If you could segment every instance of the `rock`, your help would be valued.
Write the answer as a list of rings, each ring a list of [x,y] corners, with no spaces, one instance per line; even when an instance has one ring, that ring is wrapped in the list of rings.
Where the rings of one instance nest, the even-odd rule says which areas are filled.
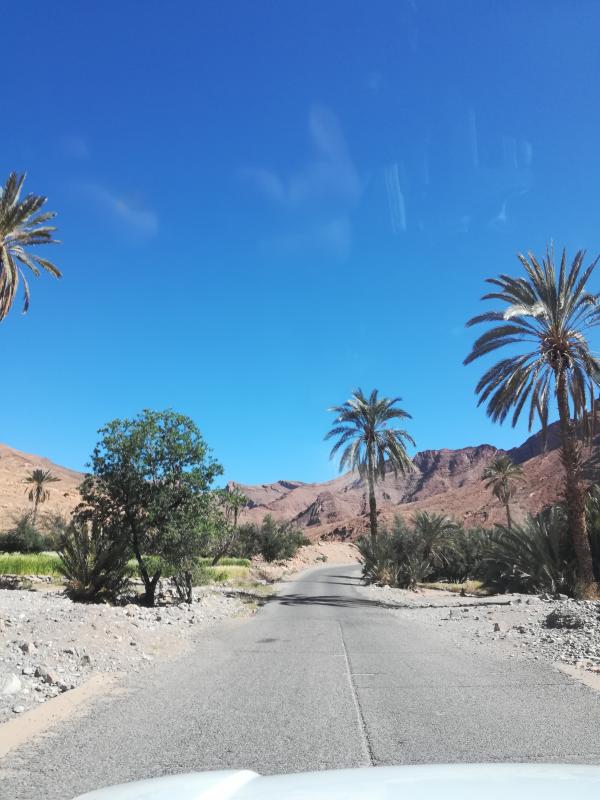
[[[33,642],[26,641],[19,643],[19,648],[23,653],[27,654],[31,654],[35,653],[37,649]]]
[[[19,692],[22,688],[21,682],[17,675],[11,673],[0,677],[0,695],[10,695]]]
[[[545,626],[549,628],[562,628],[573,629],[582,628],[584,625],[584,621],[579,614],[569,611],[559,609],[555,609],[545,618]]]
[[[45,683],[52,685],[56,685],[59,681],[58,677],[52,672],[42,667],[37,667],[35,671],[35,676],[40,678]]]
[[[66,647],[68,648],[64,648],[63,652],[66,654],[71,655],[77,655],[77,651],[72,647]]]
[[[567,595],[560,593],[558,593],[555,598],[561,601],[565,601],[569,600],[569,597]]]
[[[35,672],[34,668],[29,666],[25,666],[27,667],[23,667],[22,672],[23,675],[29,676],[33,676]]]
[[[25,707],[22,705],[15,705],[12,709],[13,713],[18,714],[22,713],[25,711]]]
[[[501,628],[498,622],[494,622],[493,624],[493,628],[494,632],[500,632],[501,630]]]
[[[89,654],[85,653],[80,657],[80,662],[81,666],[85,666],[88,667],[92,665],[92,660]]]

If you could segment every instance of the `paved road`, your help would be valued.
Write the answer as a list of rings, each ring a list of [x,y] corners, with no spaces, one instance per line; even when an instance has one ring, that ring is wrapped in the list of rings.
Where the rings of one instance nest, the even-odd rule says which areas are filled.
[[[368,765],[465,761],[564,761],[600,763],[600,695],[546,666],[507,658],[500,650],[466,643],[458,648],[448,632],[423,618],[423,612],[393,612],[364,597],[358,588],[358,568],[346,566],[315,569],[286,584],[278,598],[268,603],[254,618],[233,621],[204,634],[191,654],[135,677],[127,695],[99,700],[88,715],[63,722],[49,735],[9,755],[2,764],[0,796],[33,800],[66,800],[79,792],[110,783],[180,771],[232,767],[250,768],[265,773]]]

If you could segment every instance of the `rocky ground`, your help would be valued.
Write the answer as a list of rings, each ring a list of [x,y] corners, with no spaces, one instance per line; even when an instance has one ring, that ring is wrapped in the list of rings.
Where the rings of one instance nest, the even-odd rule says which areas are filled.
[[[195,591],[194,601],[191,605],[170,603],[150,609],[132,603],[121,606],[73,603],[58,589],[42,591],[0,589],[0,723],[79,685],[94,673],[137,672],[158,658],[167,658],[180,653],[201,629],[233,616],[248,613],[249,607],[239,596],[229,596],[228,589],[201,587]]]
[[[230,617],[250,612],[253,608],[251,591],[225,585],[200,587],[194,590],[194,603],[178,605],[169,581],[162,581],[159,605],[151,610],[132,602],[119,605],[73,603],[64,595],[62,588],[43,578],[3,575],[0,581],[0,723],[24,712],[80,685],[95,673],[135,673],[154,661],[178,655],[201,629]],[[271,564],[254,562],[249,578],[258,586],[259,594],[267,595],[272,589],[259,584],[272,584],[308,567],[330,562],[336,564],[351,563],[357,560],[357,549],[351,544],[333,542],[303,547],[291,560]]]
[[[552,663],[572,665],[592,673],[600,673],[600,602],[572,600],[561,594],[555,598],[548,595],[537,596],[512,594],[491,596],[462,596],[450,592],[424,589],[416,592],[385,587],[365,586],[360,591],[372,599],[375,598],[404,614],[418,613],[419,617],[446,628],[455,635],[457,644],[466,639],[490,646],[508,647],[509,657],[520,657],[532,660],[544,659]]]

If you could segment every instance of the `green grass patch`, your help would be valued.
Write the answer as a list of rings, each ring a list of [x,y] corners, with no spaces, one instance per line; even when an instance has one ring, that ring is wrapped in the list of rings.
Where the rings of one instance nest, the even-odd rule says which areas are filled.
[[[58,568],[59,556],[55,553],[46,552],[37,554],[5,553],[0,553],[0,574],[60,576]],[[201,575],[208,582],[222,583],[231,580],[243,580],[248,578],[250,562],[246,559],[224,558],[215,567],[211,566],[211,559],[203,558],[198,560]],[[157,557],[149,556],[146,560],[150,573],[154,572],[160,564],[162,573],[165,577],[171,577],[174,571],[166,565],[162,564]],[[128,562],[128,572],[131,577],[139,577],[138,563],[134,558]]]
[[[61,576],[58,569],[59,559],[57,553],[43,553],[33,554],[11,553],[0,553],[0,574],[23,575],[28,575]]]

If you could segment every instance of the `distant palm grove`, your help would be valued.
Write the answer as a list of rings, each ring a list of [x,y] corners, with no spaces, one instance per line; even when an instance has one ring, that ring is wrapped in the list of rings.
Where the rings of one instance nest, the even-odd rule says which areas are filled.
[[[330,409],[335,418],[325,440],[332,440],[331,458],[338,457],[340,470],[356,470],[363,481],[368,502],[368,535],[357,541],[366,581],[412,588],[423,582],[475,582],[487,591],[561,591],[582,598],[597,598],[600,573],[600,489],[584,474],[583,445],[594,437],[594,398],[600,384],[600,362],[590,348],[589,332],[600,323],[600,295],[589,288],[598,259],[589,261],[582,249],[572,259],[550,247],[541,259],[530,253],[518,255],[520,273],[488,278],[491,289],[481,299],[494,305],[468,321],[467,326],[485,326],[464,361],[465,365],[490,357],[474,390],[492,421],[515,425],[524,414],[530,428],[539,425],[545,437],[551,415],[558,414],[565,501],[524,520],[514,517],[514,499],[527,480],[520,466],[499,452],[481,474],[481,481],[502,509],[507,523],[486,529],[466,530],[462,524],[443,515],[419,512],[408,521],[399,516],[386,528],[378,519],[376,488],[390,474],[409,475],[414,468],[407,448],[416,445],[409,431],[411,414],[400,406],[401,397],[388,398],[357,388],[345,402]],[[41,514],[57,477],[39,468],[26,477],[24,489],[31,506],[0,539],[0,550],[34,552],[46,549],[57,551],[69,594],[76,600],[114,599],[127,586],[133,560],[143,587],[142,602],[153,606],[160,577],[168,574],[175,583],[181,599],[191,603],[192,587],[205,579],[201,566],[207,558],[213,565],[226,556],[272,560],[288,558],[307,540],[293,525],[267,518],[258,526],[243,521],[248,500],[240,491],[215,488],[215,482],[223,472],[191,418],[175,412],[145,410],[132,419],[115,419],[102,428],[91,458],[91,469],[80,487],[81,501],[69,520]],[[24,313],[30,308],[28,274],[62,277],[58,266],[36,252],[38,246],[56,244],[53,212],[43,211],[46,197],[23,193],[25,175],[10,174],[0,192],[0,322],[10,313],[21,287]]]

